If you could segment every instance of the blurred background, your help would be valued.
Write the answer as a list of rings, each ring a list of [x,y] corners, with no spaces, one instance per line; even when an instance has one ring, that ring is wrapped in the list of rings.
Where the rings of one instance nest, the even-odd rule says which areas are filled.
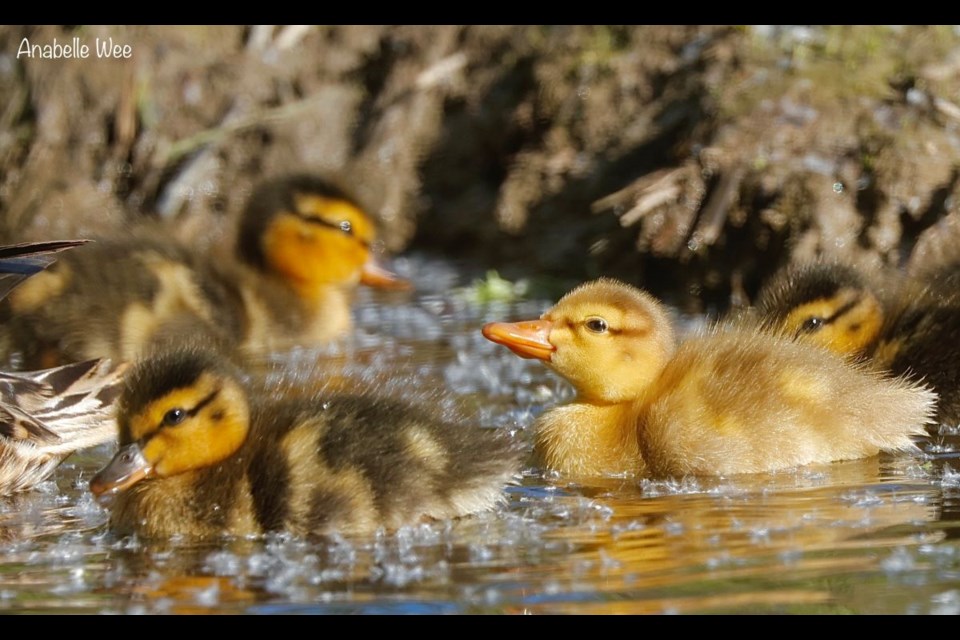
[[[669,298],[689,311],[718,311],[748,303],[765,277],[785,262],[829,255],[911,270],[956,251],[960,230],[957,200],[960,143],[960,26],[369,26],[3,26],[0,38],[0,242],[95,236],[157,220],[182,240],[198,246],[228,243],[232,220],[259,179],[294,170],[334,175],[379,218],[384,248],[392,253],[421,252],[498,271],[507,278],[577,279],[614,274]],[[87,43],[89,58],[44,59],[19,53],[25,40],[31,45]],[[130,47],[130,58],[103,58],[92,50],[97,40]]]

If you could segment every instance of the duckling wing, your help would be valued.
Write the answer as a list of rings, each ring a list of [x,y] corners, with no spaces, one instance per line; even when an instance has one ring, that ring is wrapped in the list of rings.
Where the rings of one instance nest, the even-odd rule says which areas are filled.
[[[17,286],[32,275],[45,269],[57,259],[57,254],[67,249],[87,243],[87,240],[71,240],[65,241],[39,242],[0,246],[0,300]]]

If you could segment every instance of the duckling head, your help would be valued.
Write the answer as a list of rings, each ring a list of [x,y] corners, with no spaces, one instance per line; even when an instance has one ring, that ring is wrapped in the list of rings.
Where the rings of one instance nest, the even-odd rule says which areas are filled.
[[[376,229],[374,223],[358,204],[342,190],[318,177],[306,175],[294,175],[266,183],[254,192],[243,214],[238,234],[238,251],[241,259],[258,269],[278,275],[288,282],[306,298],[311,298],[328,285],[351,287],[359,283],[390,289],[406,289],[410,284],[379,265],[373,256],[372,247],[376,239]]]
[[[117,409],[120,448],[112,460],[91,480],[90,489],[96,495],[122,491],[145,479],[169,477],[216,464],[235,453],[245,441],[249,427],[249,408],[240,375],[228,364],[203,351],[184,348],[145,359],[137,364],[127,378]]]
[[[764,326],[784,335],[819,345],[843,355],[861,354],[879,337],[884,319],[883,306],[862,275],[851,267],[833,263],[820,263],[789,268],[765,287],[758,295],[756,307]]]
[[[668,316],[662,305],[647,293],[611,278],[600,278],[571,290],[537,320],[512,323],[494,322],[486,324],[482,330],[484,336],[492,341],[506,346],[522,357],[539,359],[573,385],[582,399],[598,403],[622,403],[638,398],[654,381],[670,359],[675,349],[675,336]]]

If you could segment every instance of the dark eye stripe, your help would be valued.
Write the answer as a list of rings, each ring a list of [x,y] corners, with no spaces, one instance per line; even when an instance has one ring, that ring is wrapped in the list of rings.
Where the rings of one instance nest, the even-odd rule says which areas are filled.
[[[212,392],[207,396],[202,399],[191,409],[183,410],[184,414],[181,419],[174,423],[170,423],[166,422],[166,417],[171,413],[168,411],[161,420],[161,427],[168,426],[176,427],[180,424],[188,417],[193,417],[216,398],[220,390],[218,389]],[[141,440],[146,441],[154,434],[150,434]]]
[[[835,314],[823,320],[826,324],[832,323],[850,311],[860,303],[860,297],[857,297],[852,300],[838,309]]]
[[[802,334],[821,330],[826,326],[835,322],[846,314],[860,303],[860,297],[857,297],[839,308],[835,313],[827,317],[816,316],[806,319],[797,330],[796,336],[798,337]]]
[[[191,409],[187,410],[187,414],[192,417],[194,416],[206,406],[209,404],[216,398],[220,391],[219,389],[216,389],[203,399],[196,405]]]
[[[294,214],[304,221],[310,224],[315,224],[339,231],[344,234],[355,239],[365,247],[370,249],[371,243],[357,236],[350,221],[345,220],[337,222],[332,222],[325,219],[313,216],[309,216],[301,213]]]

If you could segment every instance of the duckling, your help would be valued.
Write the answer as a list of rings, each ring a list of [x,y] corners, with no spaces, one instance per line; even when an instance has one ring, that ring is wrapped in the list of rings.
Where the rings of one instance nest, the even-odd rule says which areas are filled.
[[[59,464],[74,451],[98,445],[116,438],[116,427],[112,419],[112,403],[119,391],[124,367],[113,367],[109,361],[93,360],[53,369],[23,373],[0,373],[0,496],[30,489],[50,476]],[[85,244],[86,240],[61,241],[17,244],[0,247],[0,299],[29,278],[50,266],[64,250]]]
[[[501,432],[446,420],[421,406],[371,394],[287,393],[250,380],[234,363],[211,350],[190,346],[167,350],[140,361],[129,376],[117,407],[121,447],[112,461],[91,480],[90,489],[97,496],[112,495],[111,525],[116,532],[154,538],[180,534],[199,539],[223,535],[257,535],[282,530],[299,536],[370,533],[381,527],[392,529],[424,519],[449,519],[492,509],[504,500],[503,490],[518,471],[520,452],[516,444]]]
[[[25,368],[50,367],[61,363],[100,357],[132,361],[158,343],[197,333],[220,345],[258,354],[299,344],[320,345],[339,338],[351,330],[351,298],[357,283],[402,290],[410,284],[378,265],[371,252],[376,230],[370,218],[345,192],[316,176],[294,175],[267,181],[253,193],[237,225],[236,260],[220,260],[156,235],[107,239],[75,252],[12,293],[6,306],[5,353],[17,355]]]
[[[946,263],[914,277],[897,274],[869,274],[850,265],[827,263],[791,266],[778,273],[758,293],[755,308],[761,327],[824,346],[837,353],[866,360],[875,368],[923,381],[939,394],[936,422],[960,424],[960,293],[956,286],[960,279],[959,263]]]
[[[758,293],[754,309],[763,329],[779,331],[791,337],[799,337],[842,354],[861,355],[873,346],[880,335],[885,318],[883,309],[890,304],[890,293],[881,290],[878,284],[868,282],[868,274],[849,265],[835,262],[823,262],[793,266],[778,273]]]
[[[775,471],[802,465],[868,457],[883,451],[917,451],[911,437],[923,435],[937,396],[921,385],[886,377],[817,347],[763,332],[719,325],[676,344],[674,329],[662,304],[647,293],[617,280],[602,277],[571,290],[537,320],[514,323],[495,322],[484,325],[482,335],[523,357],[539,359],[573,385],[577,395],[571,403],[545,411],[536,421],[535,448],[546,467],[574,476],[625,475],[718,475]]]

